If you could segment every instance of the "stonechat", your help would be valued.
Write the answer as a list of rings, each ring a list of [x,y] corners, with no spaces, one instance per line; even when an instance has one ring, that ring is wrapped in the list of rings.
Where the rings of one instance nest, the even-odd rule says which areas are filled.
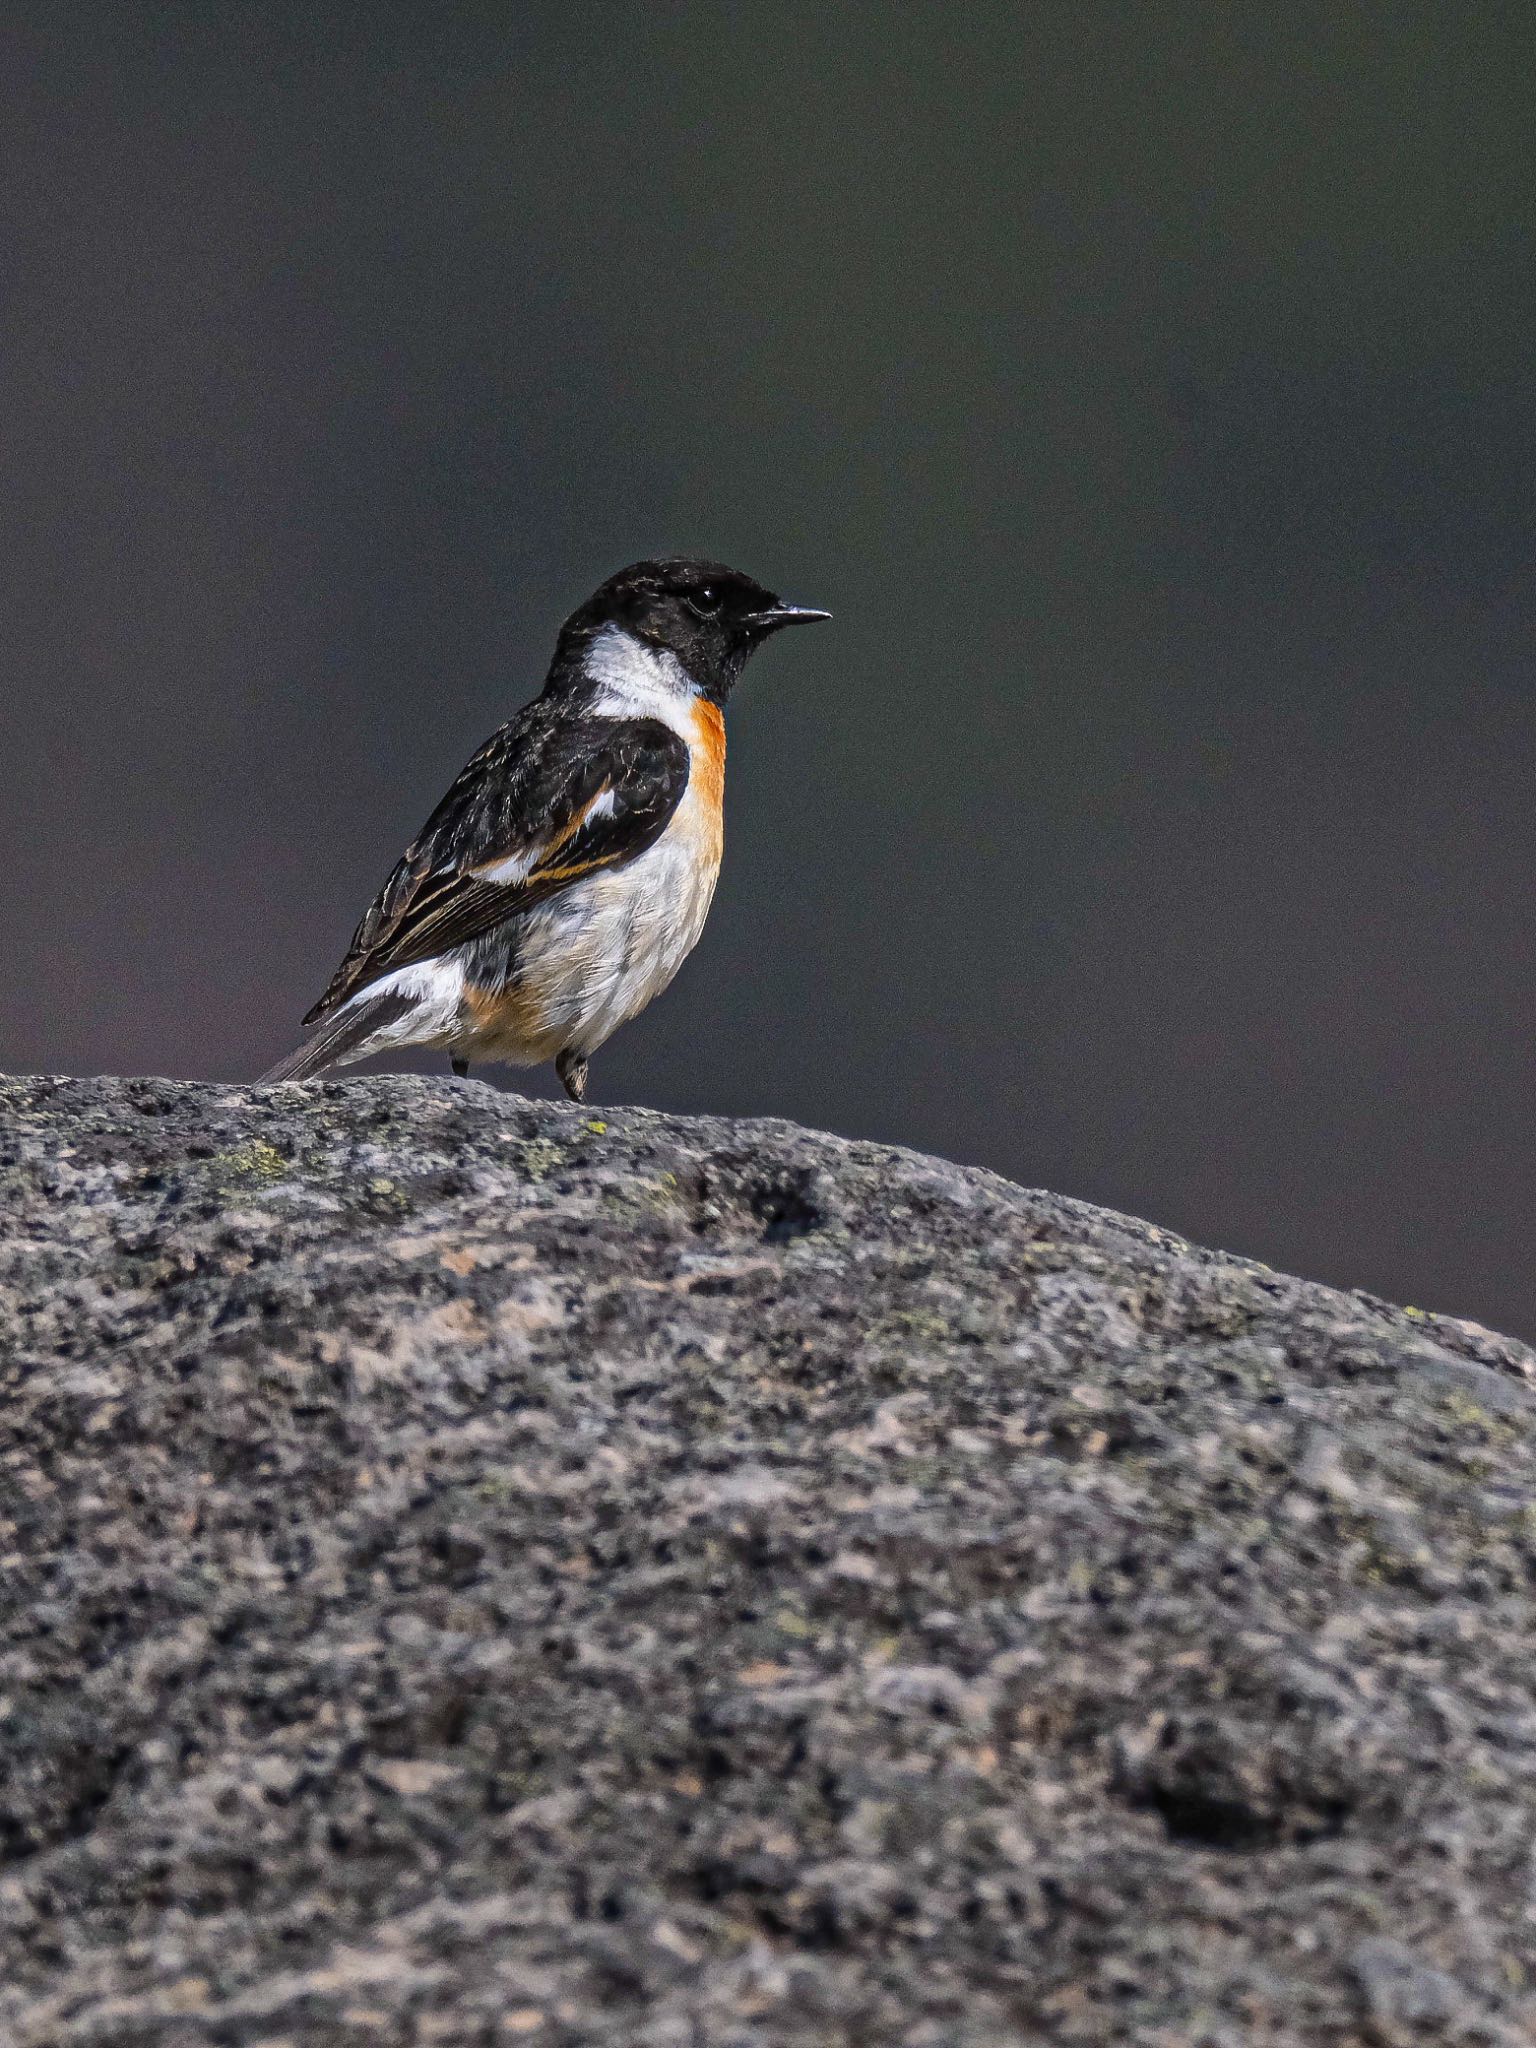
[[[749,577],[712,562],[682,558],[639,562],[611,577],[563,624],[543,692],[486,742],[455,780],[362,919],[342,962],[305,1021],[307,1037],[261,1079],[289,1082],[409,1045],[444,1049],[461,1077],[476,1059],[529,1067],[551,1059],[569,1097],[584,1101],[591,1055],[670,983],[701,934],[721,864],[726,702],[752,652],[781,627],[827,619],[827,612],[787,604]]]

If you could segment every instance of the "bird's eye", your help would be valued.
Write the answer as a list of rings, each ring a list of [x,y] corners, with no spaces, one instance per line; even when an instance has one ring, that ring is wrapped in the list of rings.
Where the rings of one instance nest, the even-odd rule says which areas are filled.
[[[687,593],[685,600],[691,610],[701,617],[712,615],[719,611],[722,600],[720,591],[713,586],[706,585],[695,589]]]

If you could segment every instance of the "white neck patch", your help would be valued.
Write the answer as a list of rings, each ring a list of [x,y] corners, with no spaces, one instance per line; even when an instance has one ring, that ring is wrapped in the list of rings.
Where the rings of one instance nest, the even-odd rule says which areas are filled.
[[[596,634],[584,652],[583,669],[599,693],[593,710],[605,716],[646,717],[660,720],[689,738],[691,707],[702,692],[672,651],[649,647],[621,627],[610,623]]]

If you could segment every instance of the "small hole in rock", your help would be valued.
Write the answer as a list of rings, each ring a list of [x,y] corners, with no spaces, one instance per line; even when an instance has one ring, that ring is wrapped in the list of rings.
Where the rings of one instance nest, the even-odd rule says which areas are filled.
[[[812,1197],[805,1177],[766,1184],[758,1190],[753,1202],[753,1212],[763,1225],[764,1241],[771,1243],[783,1243],[808,1235],[824,1222],[823,1213]]]

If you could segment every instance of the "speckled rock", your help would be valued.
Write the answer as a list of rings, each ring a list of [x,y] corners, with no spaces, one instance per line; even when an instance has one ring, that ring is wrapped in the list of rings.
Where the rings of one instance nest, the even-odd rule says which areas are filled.
[[[0,1091],[0,2039],[13,2048],[531,2042],[534,2048],[1001,2048],[1004,2043],[1495,2045],[1536,2040],[1536,1474],[1531,1353],[1479,1329],[1289,1279],[1116,1216],[931,1159],[788,1128],[530,1103],[471,1085],[393,1078],[262,1092],[145,1081],[14,1081]]]

